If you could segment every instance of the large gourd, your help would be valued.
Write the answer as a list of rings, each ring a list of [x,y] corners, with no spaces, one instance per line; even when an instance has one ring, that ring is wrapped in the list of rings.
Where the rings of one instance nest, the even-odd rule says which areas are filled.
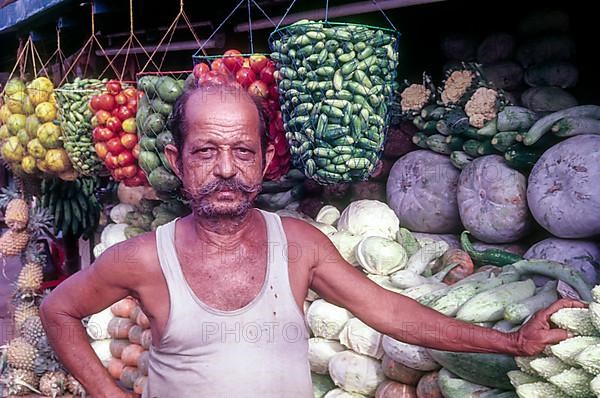
[[[557,237],[566,238],[588,238],[600,233],[600,136],[594,135],[580,135],[566,140],[552,147],[543,154],[534,167],[530,175],[527,193],[527,199],[533,216],[540,225]]]
[[[409,153],[397,161],[390,172],[387,184],[387,197],[389,205],[393,209],[400,220],[400,224],[412,231],[432,233],[457,233],[461,228],[456,192],[459,170],[454,167],[447,156],[424,150],[420,150]]]
[[[500,155],[490,155],[475,159],[462,170],[458,182],[457,194],[459,211],[462,222],[466,229],[477,239],[490,243],[504,243],[516,241],[524,237],[530,228],[531,220],[527,205],[526,177],[517,171],[508,167]]]

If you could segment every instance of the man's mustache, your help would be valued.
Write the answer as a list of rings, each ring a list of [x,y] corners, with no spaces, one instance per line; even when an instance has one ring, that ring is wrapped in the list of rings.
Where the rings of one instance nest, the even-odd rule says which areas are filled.
[[[216,192],[228,190],[241,192],[248,193],[252,193],[259,192],[262,187],[262,183],[254,184],[248,184],[241,181],[237,179],[217,179],[203,186],[196,189],[193,189],[193,193],[196,195],[206,196]]]

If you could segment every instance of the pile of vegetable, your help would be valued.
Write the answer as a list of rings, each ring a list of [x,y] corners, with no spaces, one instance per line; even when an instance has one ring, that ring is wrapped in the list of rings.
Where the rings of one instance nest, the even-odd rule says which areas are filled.
[[[279,90],[284,126],[294,163],[310,178],[324,184],[366,180],[373,172],[382,152],[388,120],[388,102],[392,97],[397,62],[396,35],[391,32],[364,26],[302,20],[272,33],[270,38],[271,58],[276,61],[279,75]]]
[[[514,331],[534,313],[549,306],[561,296],[577,295],[586,301],[591,299],[591,288],[594,284],[584,272],[585,267],[574,267],[575,262],[587,253],[594,257],[586,266],[592,268],[600,248],[592,243],[571,247],[570,264],[557,263],[555,251],[543,250],[547,243],[541,242],[531,250],[531,260],[523,260],[521,256],[495,248],[475,249],[464,232],[459,248],[432,235],[426,237],[400,227],[393,210],[382,202],[363,200],[354,202],[341,212],[332,206],[324,206],[315,218],[307,220],[327,235],[347,262],[364,271],[371,280],[385,288],[407,296],[446,315],[468,322],[504,331]],[[316,397],[334,397],[344,393],[362,396],[390,397],[402,390],[409,397],[431,396],[450,398],[463,398],[478,393],[496,397],[516,397],[507,373],[518,369],[514,359],[505,355],[454,353],[431,350],[401,342],[380,334],[367,326],[347,311],[323,300],[310,291],[305,308],[307,322],[312,332],[309,355]],[[533,279],[546,277],[538,288]],[[283,210],[279,214],[295,216],[293,212]]]
[[[93,96],[101,94],[105,87],[106,80],[101,81],[96,79],[83,79],[77,78],[71,83],[66,83],[55,92],[59,109],[59,119],[63,134],[64,146],[75,170],[82,176],[96,177],[106,174],[106,170],[96,152],[94,147],[92,135],[93,127],[92,123],[93,113],[88,104]]]
[[[143,312],[135,298],[124,298],[110,307],[90,317],[86,324],[87,331],[92,343],[92,347],[112,377],[128,390],[132,390],[138,394],[142,394],[147,382],[148,371],[149,351],[152,339],[149,319]]]
[[[92,97],[89,106],[96,113],[92,119],[93,130],[92,136],[96,153],[116,181],[124,181],[125,185],[134,186],[142,185],[147,183],[145,174],[137,165],[140,149],[136,132],[136,115],[138,101],[143,94],[132,87],[124,88],[120,81],[112,80],[106,83],[104,93]]]
[[[264,108],[267,112],[269,125],[267,134],[269,143],[275,147],[275,155],[265,175],[266,179],[276,181],[289,171],[291,164],[291,157],[285,135],[279,100],[279,93],[275,77],[276,72],[274,63],[263,54],[253,54],[246,58],[237,50],[232,49],[225,52],[222,58],[210,57],[205,62],[201,62],[195,65],[193,73],[199,84],[208,82],[221,83],[232,81],[237,82],[253,96],[261,100]],[[207,62],[210,61],[210,68]]]
[[[66,180],[74,179],[77,175],[63,146],[61,126],[58,121],[57,97],[61,96],[55,92],[53,83],[47,77],[38,77],[28,84],[18,79],[13,79],[7,82],[3,95],[4,104],[0,108],[0,154],[4,160],[17,175],[30,175],[45,178],[50,178],[57,176]]]
[[[596,286],[592,291],[593,299],[588,308],[581,309],[570,308],[560,310],[551,316],[551,322],[561,328],[571,332],[574,336],[559,343],[548,347],[543,354],[536,357],[522,357],[516,358],[520,370],[510,371],[508,375],[520,398],[555,397],[566,397],[591,398],[600,396],[600,350],[600,286]]]
[[[172,196],[178,192],[181,184],[180,180],[172,171],[164,153],[164,147],[174,142],[172,134],[165,125],[173,109],[173,104],[183,93],[186,86],[191,87],[195,84],[193,74],[189,74],[185,80],[166,75],[146,75],[139,78],[137,86],[138,90],[145,94],[138,100],[138,107],[136,115],[136,129],[139,137],[140,153],[138,159],[139,166],[145,173],[150,184],[158,193],[167,197]]]

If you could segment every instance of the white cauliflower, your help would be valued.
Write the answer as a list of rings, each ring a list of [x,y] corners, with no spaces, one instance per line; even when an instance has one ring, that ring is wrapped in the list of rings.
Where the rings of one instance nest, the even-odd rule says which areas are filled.
[[[442,101],[444,105],[450,105],[459,102],[471,85],[476,77],[474,72],[467,70],[458,70],[451,73],[446,80],[441,96]]]
[[[496,90],[488,88],[482,87],[476,90],[465,106],[465,113],[468,115],[470,124],[474,127],[478,128],[482,128],[487,122],[496,118],[498,111],[497,103],[498,99],[498,94]]]
[[[402,91],[401,96],[401,108],[403,112],[419,111],[429,102],[431,95],[431,90],[427,89],[423,84],[412,84]]]

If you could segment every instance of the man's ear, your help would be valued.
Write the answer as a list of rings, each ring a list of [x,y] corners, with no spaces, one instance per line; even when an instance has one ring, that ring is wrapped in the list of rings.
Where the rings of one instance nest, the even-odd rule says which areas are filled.
[[[269,144],[266,149],[265,158],[265,163],[263,171],[263,177],[265,176],[269,166],[273,159],[275,155],[275,149],[273,144]]]
[[[171,168],[179,179],[182,179],[182,174],[179,168],[180,163],[179,158],[181,155],[176,147],[172,144],[168,144],[164,149],[164,153]]]

